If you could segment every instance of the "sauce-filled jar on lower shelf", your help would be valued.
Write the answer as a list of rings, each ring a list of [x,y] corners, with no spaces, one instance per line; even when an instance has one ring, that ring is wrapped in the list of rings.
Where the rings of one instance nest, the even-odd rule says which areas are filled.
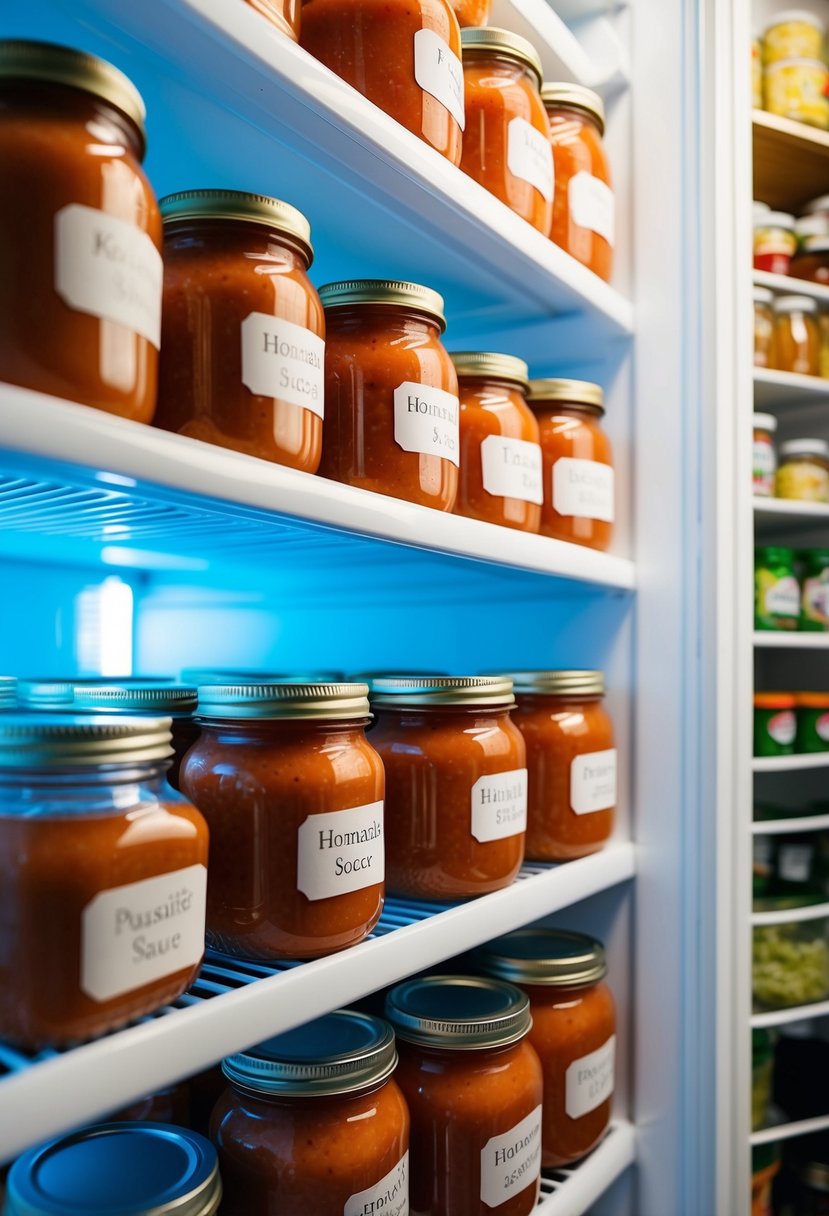
[[[538,532],[543,496],[542,465],[538,423],[525,398],[528,381],[528,365],[514,356],[487,353],[464,352],[451,354],[458,377],[460,408],[460,484],[454,513],[529,532]]]
[[[542,1167],[559,1168],[579,1160],[597,1146],[608,1128],[612,1110],[616,1040],[616,1016],[614,998],[605,980],[607,969],[603,945],[591,937],[559,929],[522,929],[489,943],[477,952],[477,961],[486,973],[519,986],[530,998],[532,1022],[529,1038],[540,1059],[544,1075],[544,1099],[542,1133]]]
[[[145,150],[144,103],[132,83],[112,65],[85,52],[48,43],[0,41],[0,158],[6,179],[15,183],[0,196],[0,380],[75,401],[140,422],[151,422],[155,408],[162,290],[161,222],[155,196],[141,166]]]
[[[325,325],[321,303],[307,273],[313,257],[308,220],[291,205],[269,197],[228,190],[188,190],[160,200],[164,224],[164,296],[157,427],[307,472],[315,473],[320,461],[323,425]]]
[[[542,1069],[528,1036],[531,1020],[528,997],[513,985],[490,979],[459,976],[429,976],[405,981],[388,994],[385,1011],[398,1037],[400,1060],[397,1076],[411,1115],[411,1213],[423,1216],[529,1216],[537,1204],[541,1165]]]
[[[409,1168],[409,1113],[393,1074],[397,1061],[394,1032],[385,1021],[362,1013],[341,1009],[222,1062],[229,1085],[211,1115],[211,1136],[218,1147],[224,1186],[223,1216],[331,1216],[365,1216],[380,1212],[395,1216],[408,1212]]]
[[[386,677],[372,680],[371,702],[377,718],[370,737],[382,760],[386,771],[386,851],[388,888],[393,894],[422,899],[463,899],[501,889],[513,882],[524,856],[527,801],[526,751],[520,734],[509,717],[514,704],[511,680],[500,677]]]
[[[383,764],[364,732],[370,717],[365,684],[276,684],[208,686],[199,687],[199,739],[186,756],[181,772],[182,788],[203,813],[210,829],[210,871],[207,907],[207,941],[225,953],[253,959],[308,958],[329,954],[360,942],[375,925],[382,909],[384,889]]]
[[[166,783],[165,772],[170,755],[170,719],[33,713],[0,716],[0,1037],[28,1047],[71,1043],[109,1030],[175,1000],[194,979],[203,955],[208,834],[202,816]]]
[[[771,367],[777,370],[817,377],[820,373],[820,335],[818,320],[817,302],[808,296],[778,296],[774,302],[774,334]]]
[[[418,284],[385,280],[359,280],[329,284],[319,290],[325,309],[328,335],[325,365],[326,409],[321,476],[445,511],[452,511],[457,496],[459,457],[459,410],[457,377],[451,359],[440,341],[445,325],[442,296]]]

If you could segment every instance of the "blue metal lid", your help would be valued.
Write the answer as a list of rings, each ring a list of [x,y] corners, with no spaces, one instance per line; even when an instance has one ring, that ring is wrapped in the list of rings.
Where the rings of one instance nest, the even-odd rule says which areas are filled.
[[[396,1068],[397,1056],[393,1029],[382,1019],[351,1010],[338,1010],[269,1040],[247,1051],[225,1059],[222,1064],[223,1073],[235,1084],[256,1093],[291,1096],[328,1096],[362,1089],[385,1080]]]
[[[5,1216],[171,1216],[211,1216],[218,1211],[222,1192],[216,1151],[212,1144],[199,1134],[161,1123],[127,1122],[99,1125],[62,1137],[25,1153],[13,1166],[8,1178]]]
[[[18,697],[21,706],[31,709],[66,710],[72,712],[147,713],[180,717],[193,715],[197,702],[196,687],[179,685],[167,677],[92,678],[86,679],[58,678],[28,678],[19,682]]]
[[[396,986],[387,994],[385,1011],[399,1038],[426,1046],[444,1049],[478,1050],[507,1045],[522,1039],[532,1025],[528,996],[513,985],[499,980],[475,977],[438,975],[408,980]]]
[[[5,676],[0,676],[0,709],[14,708],[17,704],[17,681],[15,677]]]

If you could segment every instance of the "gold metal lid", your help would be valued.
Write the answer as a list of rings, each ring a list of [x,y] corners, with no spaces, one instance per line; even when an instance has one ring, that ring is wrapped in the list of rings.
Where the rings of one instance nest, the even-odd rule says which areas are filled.
[[[504,981],[478,977],[433,975],[408,980],[396,986],[387,994],[385,1013],[399,1038],[425,1046],[454,1050],[479,1050],[507,1045],[524,1038],[532,1024],[529,1000],[524,992]]]
[[[309,266],[313,259],[310,222],[298,209],[280,200],[264,195],[224,189],[194,189],[167,195],[158,201],[164,224],[203,219],[233,220],[258,224],[286,235],[301,245]]]
[[[571,379],[546,378],[530,380],[527,395],[528,403],[532,406],[545,404],[551,402],[558,402],[587,407],[604,413],[604,400],[601,386],[594,383]]]
[[[319,683],[267,682],[269,683],[199,686],[197,720],[230,719],[257,720],[288,719],[349,719],[369,716],[368,686],[364,683]]]
[[[544,82],[541,87],[541,98],[547,108],[561,106],[582,111],[596,119],[602,135],[605,129],[605,112],[602,98],[594,91],[584,86],[567,82]]]
[[[0,80],[38,80],[78,88],[101,98],[116,108],[134,124],[140,135],[143,149],[146,139],[145,123],[146,109],[141,95],[127,76],[111,64],[89,53],[49,42],[22,40],[0,40]]]
[[[489,378],[516,382],[526,390],[529,380],[529,370],[525,361],[512,355],[477,352],[449,352],[457,374],[461,377]]]
[[[462,55],[464,59],[476,56],[485,56],[493,53],[503,58],[507,58],[531,69],[536,76],[540,87],[543,77],[543,70],[540,57],[534,46],[526,39],[510,31],[495,27],[470,27],[461,30]]]
[[[515,671],[508,674],[513,683],[515,693],[546,695],[604,695],[605,685],[603,672],[596,670],[574,670],[563,670]]]
[[[326,310],[358,304],[370,304],[393,305],[411,308],[427,313],[440,324],[442,331],[446,326],[443,297],[437,292],[425,286],[405,281],[372,279],[339,281],[327,284],[318,289],[319,296]]]
[[[167,759],[173,754],[171,744],[171,719],[167,717],[107,716],[92,714],[43,713],[34,711],[5,714],[0,718],[0,769],[55,768],[112,764],[125,764]]]
[[[596,983],[606,975],[607,967],[604,948],[600,942],[586,935],[554,929],[536,928],[525,928],[496,939],[475,951],[475,958],[485,972],[502,980],[520,984],[554,985],[564,987],[577,987]]]
[[[86,684],[81,681],[74,685],[73,696],[73,706],[78,712],[143,713],[167,715],[178,718],[191,716],[197,708],[197,689],[193,686],[136,682],[124,684],[114,681],[110,684]]]
[[[514,702],[512,680],[505,676],[447,677],[428,676],[411,677],[389,675],[385,677],[373,679],[371,685],[371,700],[373,705],[390,707],[409,706],[512,706]]]

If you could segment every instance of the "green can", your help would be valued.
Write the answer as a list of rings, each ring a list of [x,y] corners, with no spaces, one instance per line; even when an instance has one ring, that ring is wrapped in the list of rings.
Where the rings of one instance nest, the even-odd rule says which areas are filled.
[[[817,693],[800,693],[795,696],[797,721],[796,738],[796,751],[806,753],[817,753],[829,751],[829,694]]]
[[[755,629],[760,630],[797,630],[800,616],[800,588],[795,572],[795,554],[791,548],[779,546],[756,548],[755,553]]]
[[[756,693],[754,697],[754,756],[759,757],[767,757],[793,755],[796,732],[795,701],[794,694],[780,693]]]
[[[801,572],[801,607],[799,629],[807,631],[824,631],[829,629],[829,549],[823,548],[801,550],[798,555]]]

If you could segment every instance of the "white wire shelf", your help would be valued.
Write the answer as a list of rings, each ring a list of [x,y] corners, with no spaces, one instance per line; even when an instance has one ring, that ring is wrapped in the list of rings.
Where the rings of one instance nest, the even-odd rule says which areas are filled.
[[[373,937],[350,950],[305,964],[265,965],[211,955],[190,991],[172,1005],[125,1029],[74,1049],[29,1055],[0,1044],[0,1160],[10,1160],[29,1145],[95,1118],[206,1068],[225,1055],[232,1054],[483,943],[497,933],[510,931],[634,877],[634,849],[630,843],[611,843],[603,852],[559,866],[527,864],[512,887],[456,906],[389,899]]]
[[[752,1028],[768,1028],[821,1017],[829,1016],[829,1000],[806,1005],[760,1012],[752,1015],[750,1024]]]
[[[810,816],[806,815],[775,820],[754,820],[752,826],[752,834],[757,835],[771,835],[825,830],[829,828],[829,814],[819,814]]]
[[[829,918],[829,902],[825,902],[771,911],[753,912],[751,916],[752,927],[772,926],[797,922],[806,922],[817,919]]]
[[[829,409],[829,379],[754,367],[754,405],[760,411],[791,407],[796,405],[813,404],[826,405]]]
[[[829,286],[789,276],[754,270],[752,275],[755,286],[766,288],[780,294],[809,296],[825,304],[829,304]]]
[[[821,768],[829,766],[829,752],[825,753],[818,753],[798,754],[786,756],[762,757],[753,757],[752,762],[752,772],[760,773],[797,771]]]
[[[758,631],[753,633],[753,644],[755,648],[770,649],[829,649],[829,632],[793,631],[789,632],[779,631]]]
[[[824,1130],[829,1129],[829,1112],[825,1115],[792,1122],[773,1125],[753,1132],[750,1137],[750,1142],[752,1146],[776,1142],[780,1140],[803,1136]]]
[[[618,1177],[635,1162],[635,1129],[628,1121],[613,1121],[604,1141],[586,1158],[572,1168],[548,1172],[542,1178],[538,1210],[548,1216],[583,1216]]]

